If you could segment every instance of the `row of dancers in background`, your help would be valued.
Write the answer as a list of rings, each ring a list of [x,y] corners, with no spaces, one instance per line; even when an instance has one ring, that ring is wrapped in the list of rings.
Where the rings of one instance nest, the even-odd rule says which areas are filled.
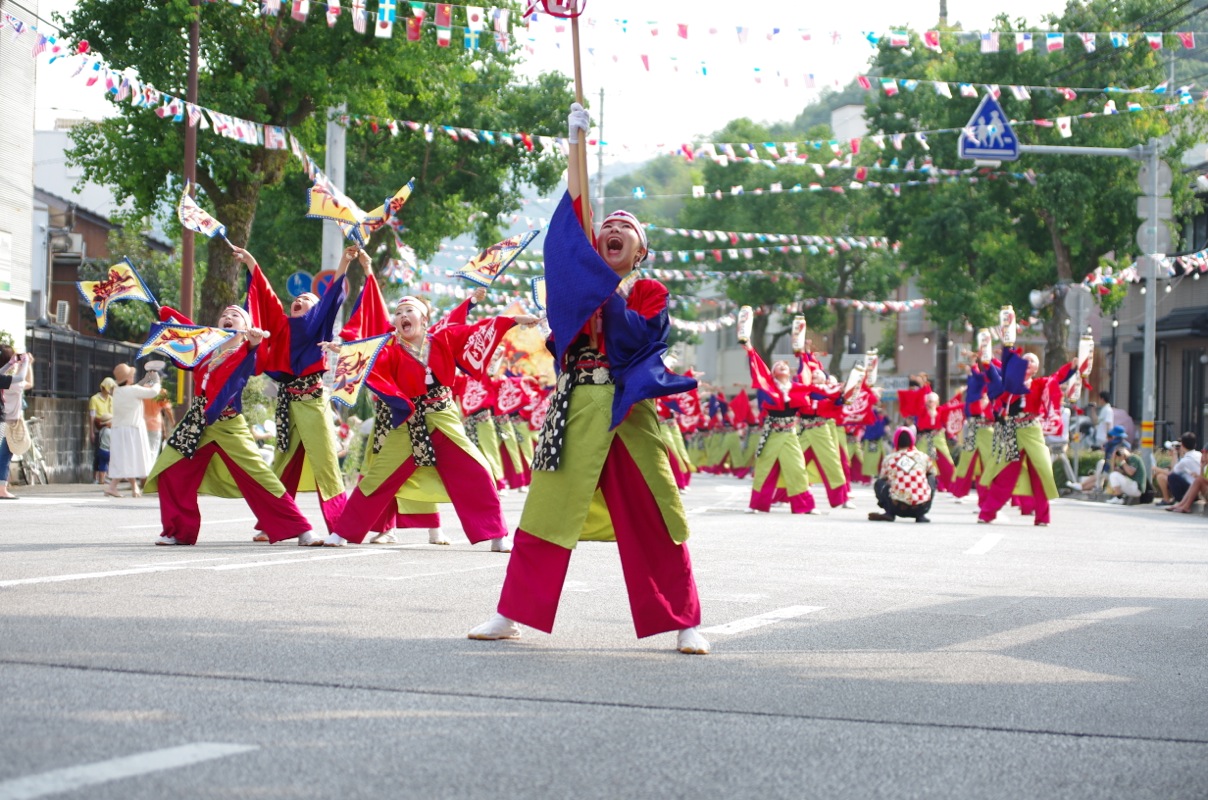
[[[749,513],[768,512],[778,503],[787,504],[791,513],[810,514],[819,507],[810,487],[820,485],[830,508],[852,507],[849,496],[853,483],[870,484],[879,477],[884,457],[895,449],[890,422],[882,407],[882,389],[876,385],[875,354],[870,368],[855,370],[845,385],[826,373],[817,355],[804,349],[796,354],[796,365],[780,360],[769,366],[748,343],[752,394],[744,388],[728,397],[721,391],[660,399],[659,404],[667,446],[681,491],[688,489],[693,471],[752,478]],[[1037,356],[1006,345],[995,358],[985,348],[971,364],[965,387],[944,403],[924,376],[912,376],[910,388],[896,392],[902,424],[912,427],[917,447],[934,465],[934,489],[960,500],[975,495],[979,506],[978,522],[991,523],[1008,502],[1042,526],[1051,522],[1049,501],[1058,496],[1046,435],[1055,435],[1068,418],[1063,412],[1063,402],[1081,389],[1082,373],[1072,361],[1050,375],[1040,375]]]

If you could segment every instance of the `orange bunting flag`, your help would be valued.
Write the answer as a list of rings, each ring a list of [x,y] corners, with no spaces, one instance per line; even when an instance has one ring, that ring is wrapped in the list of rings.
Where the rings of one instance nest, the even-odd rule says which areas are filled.
[[[492,245],[467,262],[466,266],[456,272],[454,277],[461,277],[485,287],[489,287],[497,277],[503,273],[533,239],[538,235],[539,231],[527,231]]]
[[[226,239],[226,228],[197,204],[190,192],[191,184],[187,181],[183,193],[178,205],[178,219],[185,228],[212,238],[216,236]]]
[[[138,357],[142,359],[153,352],[157,352],[168,357],[179,366],[185,368],[195,367],[211,352],[236,334],[235,331],[218,328],[172,323],[155,323],[148,338],[141,347]]]
[[[97,281],[81,281],[76,284],[82,296],[96,314],[98,330],[104,332],[107,325],[107,313],[109,304],[121,300],[139,300],[157,305],[156,301],[128,258],[110,267],[104,278]]]
[[[383,346],[387,343],[392,334],[388,333],[373,337],[341,343],[338,359],[334,371],[334,381],[331,399],[347,407],[353,407],[356,403],[359,392]]]

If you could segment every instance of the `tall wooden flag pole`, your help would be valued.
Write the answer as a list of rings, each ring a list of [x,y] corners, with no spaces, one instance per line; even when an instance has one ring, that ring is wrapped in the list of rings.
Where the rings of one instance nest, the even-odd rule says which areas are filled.
[[[591,205],[589,199],[590,186],[587,163],[587,144],[585,135],[576,152],[576,163],[568,167],[578,170],[580,190],[580,216],[582,225],[587,238],[591,242],[593,230]],[[582,105],[584,101],[579,35],[579,26],[578,19],[581,12],[579,5],[580,0],[570,0],[573,60],[576,102]]]

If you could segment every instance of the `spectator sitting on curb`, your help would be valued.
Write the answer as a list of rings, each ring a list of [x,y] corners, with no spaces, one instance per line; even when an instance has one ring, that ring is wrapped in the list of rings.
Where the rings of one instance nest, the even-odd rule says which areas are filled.
[[[1148,485],[1146,469],[1141,457],[1132,453],[1127,447],[1123,445],[1115,449],[1113,456],[1113,468],[1109,476],[1109,483],[1113,496],[1106,501],[1111,504],[1122,505],[1126,503],[1126,498],[1140,498]]]
[[[931,521],[925,516],[931,507],[937,470],[931,459],[924,453],[915,448],[915,435],[913,429],[899,426],[894,436],[895,450],[884,458],[879,476],[874,485],[874,493],[884,513],[869,513],[868,519],[874,521],[894,521],[897,516],[913,517],[916,523],[927,523]]]
[[[1194,504],[1202,498],[1208,503],[1208,473],[1202,471],[1193,481],[1181,500],[1165,509],[1169,512],[1190,513]],[[1201,464],[1208,466],[1208,446],[1200,454]]]
[[[1127,448],[1128,444],[1125,437],[1125,428],[1117,425],[1110,429],[1107,434],[1108,438],[1104,446],[1104,458],[1098,461],[1094,470],[1091,474],[1082,478],[1080,482],[1067,482],[1067,487],[1074,490],[1086,492],[1097,491],[1102,491],[1108,476],[1105,466],[1112,462],[1113,455],[1119,447]]]
[[[1197,438],[1195,432],[1184,432],[1178,441],[1165,443],[1176,460],[1170,469],[1154,467],[1154,481],[1163,498],[1155,505],[1164,506],[1171,506],[1183,499],[1191,485],[1202,472],[1201,455],[1197,448]]]

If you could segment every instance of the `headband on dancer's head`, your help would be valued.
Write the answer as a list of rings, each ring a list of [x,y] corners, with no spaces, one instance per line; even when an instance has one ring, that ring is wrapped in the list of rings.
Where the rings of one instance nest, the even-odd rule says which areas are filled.
[[[309,292],[304,292],[296,297],[295,300],[309,299],[311,305],[317,305],[319,302],[319,297],[313,293]]]
[[[396,312],[401,310],[405,307],[410,306],[419,312],[422,316],[426,318],[430,316],[430,308],[426,302],[420,298],[408,295],[400,299],[396,305]]]
[[[224,310],[224,314],[228,312],[234,312],[243,320],[246,329],[251,329],[253,326],[252,318],[249,312],[241,306],[231,305]]]
[[[615,220],[622,221],[632,226],[638,234],[641,245],[644,250],[648,250],[648,241],[644,226],[632,213],[624,210],[617,210],[606,216],[601,225],[607,224],[610,221]]]

